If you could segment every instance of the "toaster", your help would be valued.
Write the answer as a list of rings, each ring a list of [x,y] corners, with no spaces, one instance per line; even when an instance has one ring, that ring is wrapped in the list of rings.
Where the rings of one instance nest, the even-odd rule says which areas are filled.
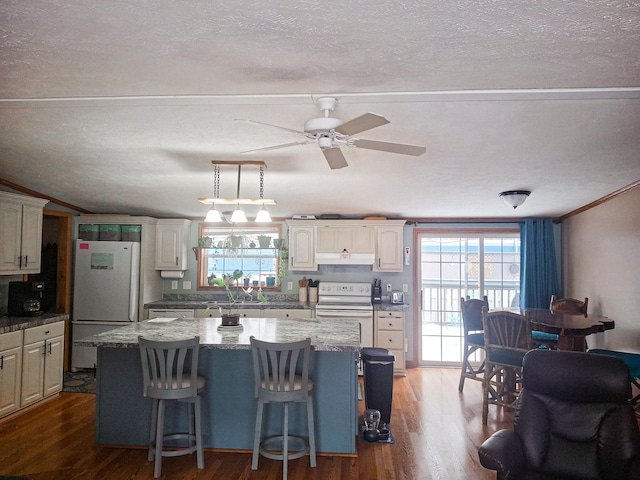
[[[391,304],[404,304],[404,292],[400,291],[392,291],[391,294]]]

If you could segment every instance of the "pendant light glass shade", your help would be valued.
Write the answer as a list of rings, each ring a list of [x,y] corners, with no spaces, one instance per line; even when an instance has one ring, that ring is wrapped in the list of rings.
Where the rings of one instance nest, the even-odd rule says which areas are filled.
[[[269,223],[272,221],[271,217],[269,213],[265,208],[263,204],[257,214],[255,220],[258,223]]]
[[[239,204],[238,204],[231,217],[230,220],[231,223],[244,223],[248,221],[244,212],[241,208]]]
[[[215,208],[215,204],[212,204],[212,205],[209,211],[208,211],[204,220],[206,222],[214,223],[218,222],[222,222],[222,217],[219,211]]]

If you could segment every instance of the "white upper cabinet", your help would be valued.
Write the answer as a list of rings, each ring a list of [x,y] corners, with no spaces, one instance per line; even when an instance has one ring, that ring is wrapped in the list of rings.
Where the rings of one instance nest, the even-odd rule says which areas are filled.
[[[339,253],[345,251],[352,253],[373,253],[375,250],[375,232],[373,227],[366,226],[348,227],[318,226],[316,233],[316,253]]]
[[[4,192],[0,192],[0,274],[5,275],[36,273],[40,272],[41,261],[43,208],[47,200]]]
[[[391,225],[387,226],[376,226],[376,259],[373,267],[373,271],[378,272],[403,272],[403,225]]]
[[[295,226],[289,225],[289,269],[294,271],[297,270],[314,271],[318,270],[318,266],[315,260],[315,226]]]
[[[289,231],[289,271],[318,271],[318,264],[343,265],[372,265],[375,272],[403,272],[403,232],[404,220],[337,220],[327,221],[305,220],[287,220]]]
[[[190,231],[191,221],[179,219],[160,219],[157,224],[156,231],[156,270],[188,270],[188,253],[190,242]]]

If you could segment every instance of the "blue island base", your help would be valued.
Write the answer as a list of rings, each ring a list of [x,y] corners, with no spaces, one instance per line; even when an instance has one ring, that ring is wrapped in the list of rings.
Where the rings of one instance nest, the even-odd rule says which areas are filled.
[[[199,374],[208,379],[202,397],[203,448],[252,451],[257,401],[254,396],[253,369],[250,349],[200,349]],[[148,446],[151,413],[151,400],[142,396],[143,390],[139,350],[135,348],[119,348],[99,347],[96,396],[96,443],[103,445],[134,446]],[[314,382],[313,393],[317,452],[322,453],[355,454],[358,429],[356,351],[312,351],[310,361],[310,377]],[[177,404],[167,408],[165,433],[174,432],[187,426],[186,409],[183,405]],[[305,404],[295,404],[290,407],[290,434],[307,437]],[[266,405],[264,431],[265,436],[278,435],[281,430],[282,405]]]

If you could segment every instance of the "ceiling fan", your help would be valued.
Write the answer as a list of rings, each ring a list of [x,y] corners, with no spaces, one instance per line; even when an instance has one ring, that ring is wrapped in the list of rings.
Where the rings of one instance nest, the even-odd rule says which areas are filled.
[[[385,117],[374,113],[366,113],[347,122],[329,116],[329,112],[333,111],[337,103],[337,99],[332,97],[320,97],[318,101],[320,110],[325,113],[323,117],[313,118],[305,122],[303,131],[278,126],[251,120],[237,119],[251,124],[273,127],[307,137],[305,140],[246,151],[239,153],[248,154],[263,151],[279,149],[316,142],[322,151],[331,169],[337,169],[349,166],[340,148],[341,145],[415,156],[423,155],[426,151],[425,147],[403,144],[367,140],[354,137],[358,133],[390,123]]]

